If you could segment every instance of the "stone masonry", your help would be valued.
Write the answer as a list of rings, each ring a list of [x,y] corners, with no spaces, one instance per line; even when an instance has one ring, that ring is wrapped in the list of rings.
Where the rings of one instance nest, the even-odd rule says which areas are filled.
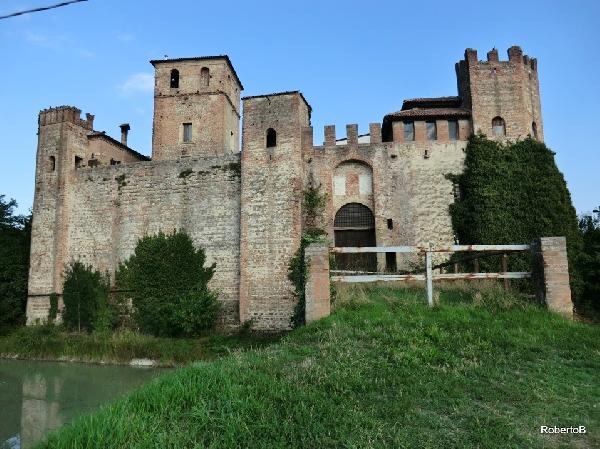
[[[544,138],[536,60],[525,56],[519,47],[510,47],[508,61],[500,61],[496,50],[489,51],[487,61],[478,61],[476,50],[466,49],[465,58],[456,65],[458,96],[405,99],[399,111],[386,114],[381,122],[369,124],[369,134],[359,136],[357,124],[346,125],[345,136],[337,137],[335,126],[325,126],[323,143],[315,145],[310,119],[311,107],[299,90],[240,98],[243,87],[228,56],[155,60],[154,121],[151,159],[127,146],[128,123],[121,125],[121,141],[93,129],[94,116],[67,105],[40,111],[27,316],[29,324],[47,319],[50,293],[61,293],[65,267],[76,259],[114,275],[119,264],[130,256],[140,236],[181,229],[189,233],[195,244],[206,249],[208,263],[217,263],[212,287],[218,290],[222,304],[220,325],[233,326],[249,321],[255,329],[288,329],[295,302],[287,275],[288,262],[297,249],[304,229],[303,192],[308,186],[319,187],[328,197],[320,224],[332,242],[352,242],[356,247],[370,239],[380,245],[453,244],[454,238],[448,209],[457,192],[448,175],[462,172],[468,136],[477,131],[498,139]],[[383,255],[376,261],[381,269],[401,269],[412,261]],[[242,121],[242,143],[240,152],[240,117]]]

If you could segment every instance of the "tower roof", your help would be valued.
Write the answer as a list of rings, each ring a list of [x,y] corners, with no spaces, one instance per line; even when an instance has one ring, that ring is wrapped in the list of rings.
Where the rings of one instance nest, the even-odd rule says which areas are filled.
[[[193,57],[176,58],[157,60],[150,60],[150,63],[154,66],[161,63],[186,62],[196,61],[217,60],[225,60],[239,85],[241,90],[244,89],[242,84],[228,56],[226,55],[217,55],[213,56]]]

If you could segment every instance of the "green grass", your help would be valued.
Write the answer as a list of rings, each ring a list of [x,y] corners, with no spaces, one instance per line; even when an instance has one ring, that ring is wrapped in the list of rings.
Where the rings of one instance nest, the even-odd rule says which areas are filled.
[[[62,360],[104,363],[128,363],[133,359],[152,359],[162,366],[171,366],[182,365],[192,361],[212,359],[225,355],[232,351],[259,347],[279,339],[278,335],[259,334],[244,332],[229,334],[215,334],[200,338],[187,339],[159,338],[128,331],[109,333],[69,333],[54,325],[44,325],[20,328],[5,336],[0,336],[0,357],[40,360]]]
[[[40,448],[307,448],[593,448],[600,447],[600,328],[568,321],[496,289],[485,289],[476,295],[471,289],[449,288],[441,291],[441,306],[428,310],[421,291],[374,287],[340,291],[333,316],[290,333],[279,343],[257,350],[235,353],[215,361],[197,363],[167,375],[94,414],[82,417],[50,437]],[[541,425],[557,426],[586,425],[587,435],[541,436],[538,430]]]

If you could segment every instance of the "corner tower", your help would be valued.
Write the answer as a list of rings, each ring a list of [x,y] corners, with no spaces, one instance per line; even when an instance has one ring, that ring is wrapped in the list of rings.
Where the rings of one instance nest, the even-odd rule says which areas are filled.
[[[478,61],[477,50],[465,49],[465,59],[456,64],[456,69],[459,95],[463,98],[463,107],[471,110],[472,116],[473,132],[477,133],[480,131],[490,137],[505,137],[511,139],[525,138],[529,135],[543,142],[543,123],[541,113],[537,60],[524,55],[521,47],[513,46],[508,49],[508,61],[500,61],[497,50],[493,49],[487,53],[487,61]]]
[[[155,70],[154,107],[152,160],[170,160],[185,156],[211,156],[239,152],[240,93],[243,87],[227,55],[202,57],[156,60],[150,61]]]

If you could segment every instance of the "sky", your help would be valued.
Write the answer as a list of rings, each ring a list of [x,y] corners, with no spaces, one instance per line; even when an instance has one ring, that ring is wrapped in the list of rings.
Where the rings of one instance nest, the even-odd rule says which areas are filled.
[[[335,124],[341,138],[348,123],[358,123],[360,133],[368,132],[368,123],[381,121],[385,114],[400,109],[404,98],[457,95],[454,63],[463,58],[465,47],[477,48],[481,60],[489,49],[498,47],[501,59],[507,59],[506,50],[512,45],[520,45],[526,54],[537,58],[546,144],[556,153],[557,166],[564,174],[578,214],[600,207],[600,59],[597,54],[600,41],[600,2],[594,1],[418,1],[407,2],[345,1],[194,1],[93,0],[47,11],[0,21],[0,193],[19,202],[19,213],[27,213],[33,202],[37,122],[38,111],[51,106],[72,105],[96,115],[94,127],[119,139],[121,122],[131,123],[129,146],[144,154],[151,155],[153,100],[153,70],[148,60],[155,59],[228,54],[245,88],[243,95],[256,95],[300,89],[313,108],[312,120],[316,145],[323,141],[323,125]],[[55,3],[59,0],[0,0],[0,15]]]

